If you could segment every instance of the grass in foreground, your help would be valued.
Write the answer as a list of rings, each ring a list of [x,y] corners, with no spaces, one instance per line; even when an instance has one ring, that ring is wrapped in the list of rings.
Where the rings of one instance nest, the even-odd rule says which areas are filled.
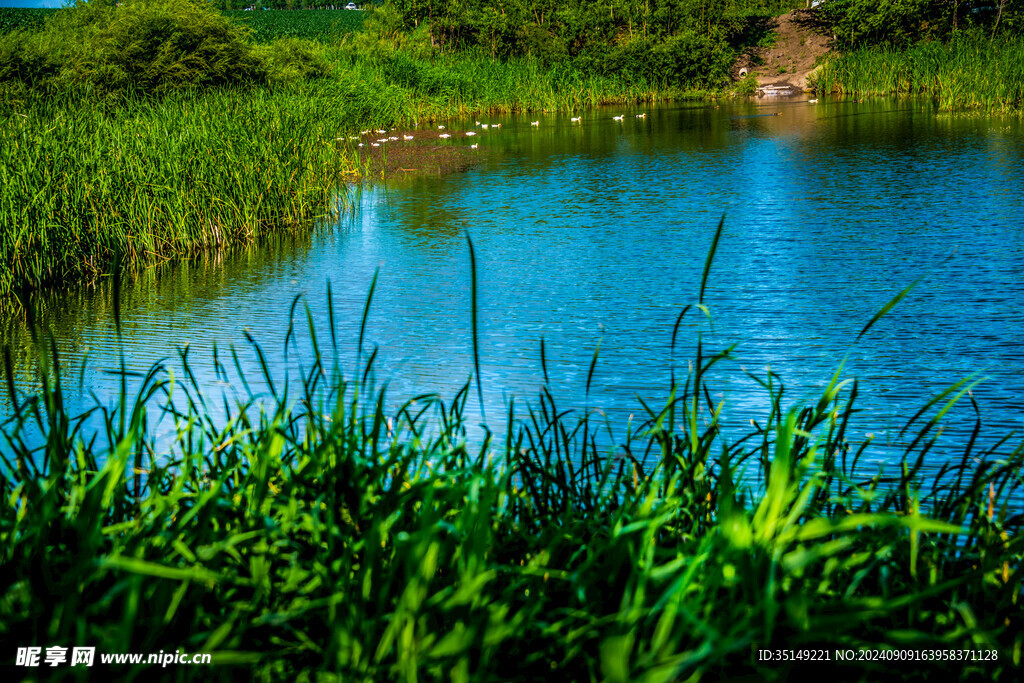
[[[297,395],[265,373],[261,396],[241,377],[235,404],[203,393],[182,356],[183,375],[152,367],[133,398],[123,382],[119,403],[98,410],[103,428],[94,438],[64,406],[56,359],[41,353],[43,388],[37,396],[21,398],[11,385],[12,414],[3,427],[0,529],[0,640],[7,653],[28,645],[95,646],[99,652],[211,652],[214,667],[178,667],[172,675],[180,679],[325,680],[537,680],[678,681],[740,677],[782,681],[808,662],[758,662],[758,650],[823,648],[832,662],[817,670],[844,680],[1017,680],[1022,662],[1020,473],[1024,447],[976,452],[973,437],[959,458],[930,479],[919,474],[943,414],[966,392],[962,382],[932,402],[907,424],[912,439],[899,474],[867,476],[856,465],[869,445],[850,443],[858,384],[833,379],[815,405],[784,407],[777,376],[762,378],[773,408],[740,441],[726,441],[706,384],[707,373],[726,354],[707,355],[698,340],[691,375],[637,427],[610,436],[592,415],[569,418],[546,388],[529,408],[509,407],[508,430],[474,446],[466,439],[465,406],[472,392],[469,383],[448,403],[433,395],[414,397],[389,414],[384,389],[374,389],[360,338],[361,374],[345,379],[332,323],[318,331],[308,318],[312,348]],[[881,648],[882,661],[836,662],[836,649]],[[150,678],[155,667],[109,669],[126,680]],[[157,440],[152,417],[174,424],[170,439]]]

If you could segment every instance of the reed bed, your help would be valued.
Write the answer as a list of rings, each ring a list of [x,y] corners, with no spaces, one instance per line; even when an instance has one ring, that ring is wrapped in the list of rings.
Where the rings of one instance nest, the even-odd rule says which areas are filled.
[[[0,640],[7,651],[30,645],[96,646],[97,651],[210,652],[214,666],[109,668],[105,673],[129,680],[168,674],[179,680],[551,680],[663,681],[732,679],[783,680],[809,667],[841,680],[1018,680],[1024,634],[1020,626],[1021,559],[1024,549],[1019,502],[1024,447],[1005,441],[983,453],[969,440],[959,458],[928,479],[920,470],[945,413],[967,392],[961,384],[933,400],[907,423],[912,438],[901,467],[891,476],[861,472],[856,462],[871,445],[853,443],[858,384],[835,376],[814,404],[785,406],[778,376],[759,377],[772,404],[768,415],[753,415],[750,434],[731,442],[722,434],[706,377],[725,353],[710,354],[697,337],[691,367],[660,403],[641,402],[642,421],[616,430],[591,415],[569,416],[546,387],[531,405],[509,404],[506,430],[476,442],[467,437],[466,404],[475,398],[471,382],[447,402],[437,395],[414,396],[397,408],[372,381],[373,356],[362,340],[338,340],[331,318],[319,330],[306,310],[310,348],[298,386],[271,376],[234,380],[240,399],[210,396],[191,374],[187,357],[151,368],[130,390],[123,361],[121,399],[83,416],[67,414],[56,352],[39,329],[41,391],[28,397],[7,386],[12,408],[5,423],[0,478]],[[830,663],[762,661],[761,650],[815,653]],[[881,659],[838,662],[837,651],[877,648]],[[94,436],[84,425],[98,416],[101,427]]]
[[[816,74],[815,87],[819,92],[870,95],[904,93],[933,95],[943,110],[977,110],[995,112],[1019,112],[1024,104],[1024,38],[1017,36],[1004,36],[994,39],[976,33],[960,34],[947,43],[922,42],[905,49],[877,47],[853,51],[825,63]]]
[[[703,96],[704,92],[643,81],[585,73],[567,66],[550,66],[532,58],[515,58],[499,61],[469,53],[440,59],[421,58],[408,51],[396,50],[370,56],[354,53],[341,46],[334,54],[338,70],[346,70],[363,82],[375,82],[400,87],[408,93],[413,121],[468,116],[483,113],[496,114],[541,111],[580,111],[602,105],[661,101]]]
[[[52,98],[30,95],[23,102],[7,102],[0,134],[0,222],[0,297],[9,302],[18,289],[30,290],[103,275],[117,256],[134,265],[249,241],[282,227],[297,227],[336,208],[330,202],[351,164],[346,152],[338,149],[335,139],[349,109],[344,105],[351,93],[341,90],[327,94],[252,91],[178,95],[157,101],[141,98],[113,104],[55,102]]]
[[[28,292],[95,280],[109,272],[115,258],[135,267],[257,240],[277,230],[308,229],[315,220],[341,208],[333,203],[339,188],[361,176],[367,168],[350,138],[365,130],[475,114],[544,110],[576,111],[606,103],[662,99],[681,93],[658,91],[650,86],[544,67],[529,58],[502,64],[474,57],[434,63],[399,52],[368,58],[336,49],[324,54],[330,77],[266,87],[219,88],[200,92],[176,92],[156,98],[139,94],[97,95],[76,88],[56,91],[9,87],[0,109],[0,253],[0,310],[16,310]]]

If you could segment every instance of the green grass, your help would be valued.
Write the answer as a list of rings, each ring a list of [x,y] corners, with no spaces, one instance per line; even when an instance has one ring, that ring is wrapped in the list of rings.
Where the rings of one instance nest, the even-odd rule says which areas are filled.
[[[235,10],[222,12],[228,17],[251,30],[253,41],[261,43],[268,43],[279,38],[298,38],[330,43],[338,42],[347,35],[360,29],[366,13],[362,11],[326,10],[292,11],[249,11]]]
[[[14,310],[21,292],[58,288],[104,276],[117,256],[136,267],[212,249],[250,242],[282,229],[308,229],[314,220],[335,210],[332,199],[338,189],[363,174],[364,167],[348,137],[368,127],[390,126],[473,114],[544,110],[576,111],[606,103],[662,99],[680,94],[644,84],[547,68],[528,58],[503,63],[473,56],[436,63],[400,52],[370,56],[335,49],[323,54],[330,77],[266,87],[215,88],[202,92],[171,92],[157,98],[141,95],[92,95],[79,88],[41,90],[11,87],[0,106],[0,222],[8,228],[0,233],[0,309]]]
[[[943,110],[974,110],[998,112],[1020,112],[1024,102],[1024,38],[1002,36],[993,40],[979,33],[962,34],[947,43],[922,42],[905,49],[878,47],[856,50],[826,62],[815,75],[815,88],[820,92],[871,95],[905,93],[934,95]]]
[[[546,387],[530,406],[510,405],[506,430],[479,444],[466,438],[466,403],[474,393],[469,383],[450,401],[433,395],[413,397],[398,407],[367,379],[372,359],[360,340],[336,340],[331,319],[317,330],[307,313],[312,354],[302,359],[304,383],[290,389],[271,376],[233,380],[242,397],[229,403],[203,392],[182,355],[180,373],[155,366],[130,396],[125,381],[118,401],[102,408],[97,439],[65,407],[58,364],[39,329],[41,391],[24,397],[11,385],[0,477],[0,641],[7,650],[33,645],[95,646],[99,652],[211,652],[215,666],[177,667],[171,675],[180,680],[523,680],[784,680],[810,664],[757,661],[758,650],[824,648],[833,663],[815,669],[841,680],[1018,680],[1021,666],[1020,575],[1024,541],[1019,510],[1024,447],[1004,441],[997,451],[976,452],[973,438],[941,473],[925,478],[920,470],[957,386],[908,422],[909,445],[901,468],[887,478],[856,467],[872,446],[853,442],[858,384],[835,377],[815,403],[786,406],[778,376],[759,377],[773,406],[742,439],[726,440],[718,420],[723,407],[706,402],[708,373],[725,354],[710,355],[697,340],[691,373],[660,403],[645,402],[631,425],[607,425],[595,415],[567,416]],[[925,652],[961,649],[997,654],[994,660],[835,663],[837,648]],[[105,676],[146,681],[160,671],[141,667],[108,669]],[[343,372],[357,346],[361,349],[358,374]]]
[[[0,294],[10,306],[16,293],[100,277],[117,257],[134,266],[256,240],[268,233],[285,229],[308,229],[307,223],[336,209],[331,200],[353,165],[352,154],[335,139],[351,114],[360,109],[347,103],[366,94],[357,83],[344,90],[295,92],[259,90],[178,95],[155,101],[139,98],[106,106],[33,96],[5,104],[0,138],[0,219],[6,228],[0,234]]]
[[[361,11],[327,10],[293,11],[248,11],[235,10],[221,12],[234,21],[250,29],[254,42],[267,43],[279,38],[299,38],[330,42],[337,41],[345,35],[360,29],[366,13]],[[56,13],[57,9],[15,8],[0,7],[0,35],[16,30],[35,30],[41,28],[46,19]]]
[[[31,8],[20,8],[0,7],[0,35],[19,30],[36,30],[42,27],[46,19],[56,13],[57,9]]]

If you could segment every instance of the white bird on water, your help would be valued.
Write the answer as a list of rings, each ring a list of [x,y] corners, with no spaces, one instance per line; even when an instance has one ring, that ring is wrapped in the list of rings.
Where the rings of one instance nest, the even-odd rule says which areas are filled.
[[[475,136],[477,132],[473,131],[468,131],[464,134],[467,136]]]
[[[445,133],[443,133],[439,135],[439,138],[446,139],[450,138],[451,136],[452,135]]]
[[[473,144],[469,146],[472,149],[476,149],[480,146],[477,144]]]
[[[483,124],[480,126],[484,129],[488,129],[489,128],[489,124]]]
[[[578,123],[581,122],[581,117],[572,117],[571,119],[571,123],[572,122]]]
[[[412,135],[403,135],[403,139],[407,141],[410,140],[414,139],[414,136]]]
[[[646,113],[636,114],[636,118],[646,118]]]
[[[490,124],[495,128],[500,128],[502,124],[500,123],[496,123],[494,124]]]
[[[619,121],[623,121],[624,119],[624,115],[618,115],[620,116],[615,116],[614,115],[613,120]]]
[[[531,126],[539,126],[539,121],[540,120],[531,122]]]
[[[445,126],[441,125],[439,125],[438,128],[438,130],[445,130]]]
[[[818,103],[819,100],[816,98],[817,99],[812,99],[808,100],[809,105],[810,104],[813,104]]]

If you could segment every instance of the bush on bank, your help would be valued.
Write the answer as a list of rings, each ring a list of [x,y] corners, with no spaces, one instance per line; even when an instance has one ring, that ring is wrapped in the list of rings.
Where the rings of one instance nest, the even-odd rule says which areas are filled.
[[[17,81],[34,88],[88,87],[100,92],[131,91],[159,94],[177,90],[280,81],[323,76],[328,67],[315,44],[285,39],[257,49],[248,39],[248,31],[205,4],[191,0],[125,0],[116,6],[102,0],[79,0],[74,6],[57,12],[40,32],[18,31],[0,38],[0,81]]]

